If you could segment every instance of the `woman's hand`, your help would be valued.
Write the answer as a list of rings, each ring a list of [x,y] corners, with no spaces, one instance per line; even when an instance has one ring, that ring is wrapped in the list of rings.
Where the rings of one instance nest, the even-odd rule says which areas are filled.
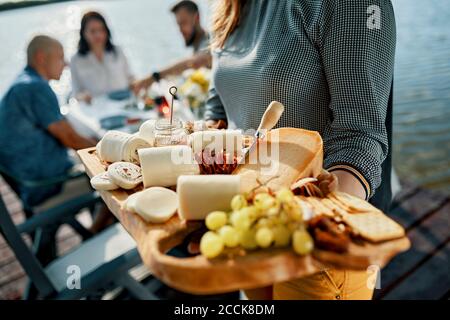
[[[360,198],[365,199],[366,197],[366,193],[364,188],[358,180],[350,173],[346,171],[342,170],[334,170],[330,172],[323,170],[321,174],[317,177],[318,181],[318,185],[324,195],[328,194],[329,192],[338,191],[344,192]]]
[[[154,80],[152,76],[150,76],[143,79],[135,81],[131,84],[131,89],[137,97],[139,94],[142,90],[146,90],[153,84]]]
[[[331,192],[338,191],[339,187],[339,183],[338,176],[325,170],[322,170],[322,173],[317,177],[318,181],[318,186],[321,191],[325,195]]]
[[[92,96],[88,93],[86,92],[82,92],[84,93],[79,93],[75,98],[80,101],[82,101],[88,104],[91,104],[92,100]]]
[[[337,177],[338,184],[337,185],[337,190],[343,192],[353,195],[362,199],[366,199],[366,192],[364,188],[357,178],[350,173],[346,171],[342,170],[335,170],[331,173]]]

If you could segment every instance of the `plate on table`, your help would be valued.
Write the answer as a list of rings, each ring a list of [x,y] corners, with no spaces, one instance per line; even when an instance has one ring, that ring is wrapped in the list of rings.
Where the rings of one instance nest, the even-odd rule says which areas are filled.
[[[107,94],[108,98],[112,100],[122,100],[129,99],[131,96],[131,91],[129,90],[116,90],[118,91],[114,91]]]

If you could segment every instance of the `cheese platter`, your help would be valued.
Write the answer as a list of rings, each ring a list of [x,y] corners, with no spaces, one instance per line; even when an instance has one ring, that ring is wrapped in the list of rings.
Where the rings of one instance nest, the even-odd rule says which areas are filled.
[[[306,276],[330,267],[365,271],[371,264],[382,268],[396,255],[408,249],[410,244],[401,227],[377,209],[348,195],[337,192],[320,192],[317,178],[323,174],[323,148],[321,136],[316,132],[293,128],[281,128],[268,131],[248,152],[241,153],[246,159],[231,160],[231,170],[210,170],[211,165],[199,163],[200,169],[173,166],[169,181],[157,179],[161,174],[152,159],[159,157],[160,152],[147,151],[158,147],[148,147],[141,144],[141,149],[125,153],[143,171],[144,185],[140,176],[129,177],[130,169],[125,167],[126,178],[132,179],[125,184],[119,179],[107,182],[111,164],[103,160],[97,151],[108,154],[109,150],[100,146],[82,150],[78,152],[89,176],[101,186],[98,190],[107,206],[136,241],[142,260],[155,276],[174,288],[194,294],[213,294],[261,287]],[[181,258],[166,254],[173,248],[182,243],[194,232],[204,232],[200,244],[200,254]],[[177,201],[173,194],[178,195],[178,204],[175,209],[167,203]],[[128,189],[114,188],[117,182]],[[155,190],[151,188],[159,188],[171,191]],[[193,152],[188,158],[196,158]],[[165,186],[156,186],[160,182]]]

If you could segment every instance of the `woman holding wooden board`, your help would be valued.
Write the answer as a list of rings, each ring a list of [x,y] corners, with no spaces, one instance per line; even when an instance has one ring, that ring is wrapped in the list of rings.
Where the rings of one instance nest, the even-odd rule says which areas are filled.
[[[213,36],[211,45],[213,57],[213,80],[205,116],[211,125],[218,127],[235,127],[246,130],[256,128],[267,105],[274,99],[286,105],[286,109],[278,124],[279,127],[294,127],[317,131],[321,134],[324,142],[324,167],[338,176],[340,190],[368,200],[386,213],[391,199],[390,184],[390,152],[391,120],[390,97],[392,86],[396,34],[393,9],[390,0],[363,0],[355,2],[336,0],[309,1],[299,0],[268,1],[250,0],[223,0],[216,3],[213,20]],[[364,272],[325,270],[315,275],[256,291],[246,292],[250,298],[301,299],[372,299],[373,289],[368,285],[371,274]]]

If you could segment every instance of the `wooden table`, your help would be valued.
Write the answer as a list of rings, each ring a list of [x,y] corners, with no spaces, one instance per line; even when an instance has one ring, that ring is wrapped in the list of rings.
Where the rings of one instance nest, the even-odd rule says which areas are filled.
[[[159,114],[154,110],[143,111],[142,109],[132,108],[127,109],[124,107],[132,102],[132,98],[119,101],[112,100],[104,96],[93,98],[92,104],[88,104],[71,99],[67,105],[62,106],[61,110],[71,124],[80,135],[88,137],[94,137],[100,140],[106,131],[101,125],[101,120],[113,116],[124,116],[128,118],[147,120],[150,119],[157,119]],[[192,121],[196,120],[191,110],[180,101],[176,100],[174,103],[174,117],[178,118],[185,121]],[[139,128],[139,122],[137,125],[123,127],[116,129],[134,134]],[[143,108],[142,104],[139,108]]]

